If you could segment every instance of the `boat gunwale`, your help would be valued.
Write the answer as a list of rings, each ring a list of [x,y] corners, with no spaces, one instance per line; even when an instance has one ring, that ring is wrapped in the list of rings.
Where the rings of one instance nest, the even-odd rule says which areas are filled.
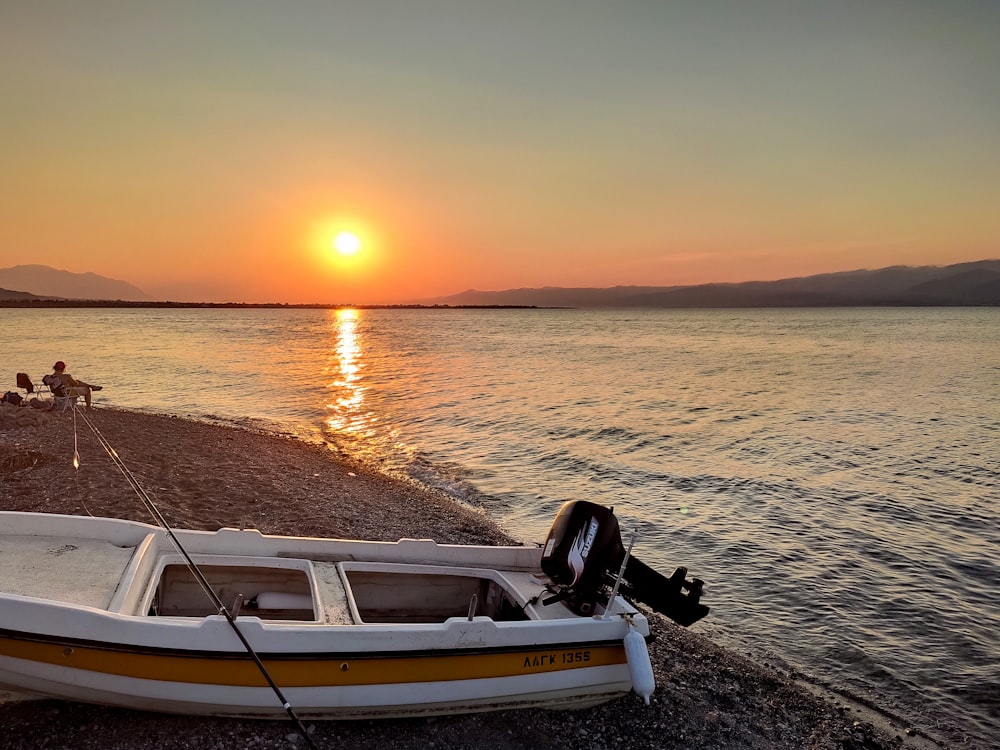
[[[246,554],[279,559],[298,558],[319,562],[370,561],[374,555],[379,561],[420,564],[473,564],[515,570],[538,570],[542,550],[539,545],[488,545],[442,544],[430,539],[401,538],[395,541],[364,540],[266,534],[255,528],[224,527],[214,531],[195,529],[170,529],[189,553],[229,555]],[[149,534],[155,535],[158,544],[166,548],[169,544],[165,530],[161,527],[143,522],[112,518],[0,510],[0,538],[5,535],[80,538],[103,542],[120,547],[138,547]]]

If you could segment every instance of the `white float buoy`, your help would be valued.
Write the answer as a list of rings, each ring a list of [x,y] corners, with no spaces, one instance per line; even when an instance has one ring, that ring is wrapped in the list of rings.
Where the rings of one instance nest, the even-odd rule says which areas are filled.
[[[629,623],[629,630],[624,639],[624,646],[633,689],[633,691],[644,699],[646,705],[650,705],[650,697],[655,689],[655,680],[645,640],[643,636]]]

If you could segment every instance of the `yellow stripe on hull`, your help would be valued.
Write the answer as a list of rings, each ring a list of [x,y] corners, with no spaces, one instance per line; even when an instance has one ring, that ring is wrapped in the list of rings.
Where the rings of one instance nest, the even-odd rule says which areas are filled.
[[[262,660],[275,682],[283,687],[351,686],[414,683],[520,676],[626,663],[624,647],[619,644],[598,645],[465,653],[444,651],[429,655],[386,654],[342,656],[262,656]],[[259,687],[267,684],[253,661],[246,655],[184,654],[131,651],[89,645],[85,646],[38,642],[3,636],[0,640],[0,656],[88,671],[131,678],[194,684]]]

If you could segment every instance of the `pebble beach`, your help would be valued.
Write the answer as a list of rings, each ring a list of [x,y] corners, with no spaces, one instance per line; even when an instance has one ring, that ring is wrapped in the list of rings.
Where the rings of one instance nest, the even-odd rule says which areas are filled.
[[[429,538],[443,543],[516,544],[542,541],[516,539],[477,510],[414,484],[388,478],[342,455],[325,444],[176,417],[106,408],[76,414],[43,412],[26,417],[26,408],[5,407],[0,419],[0,509],[116,517],[152,522],[128,483],[111,461],[90,425],[104,436],[173,527],[209,530],[243,525],[266,533],[395,541],[403,537]],[[648,644],[658,687],[649,706],[630,694],[595,708],[571,711],[529,709],[456,716],[377,721],[305,723],[313,743],[320,748],[579,748],[589,747],[754,749],[775,748],[940,748],[921,727],[911,726],[904,717],[888,717],[813,686],[808,676],[788,673],[723,648],[698,633],[650,612],[653,639]],[[160,715],[0,693],[0,748],[97,748],[116,750],[147,748],[293,748],[306,746],[291,723]],[[74,450],[79,454],[79,469],[73,467]],[[712,605],[709,580],[705,602]]]

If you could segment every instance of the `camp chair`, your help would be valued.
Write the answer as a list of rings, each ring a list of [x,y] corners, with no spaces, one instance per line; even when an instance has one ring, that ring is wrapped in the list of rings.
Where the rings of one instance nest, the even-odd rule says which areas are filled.
[[[56,377],[53,375],[46,375],[43,379],[43,383],[52,395],[53,404],[53,408],[58,411],[64,411],[68,408],[76,409],[77,399],[79,398],[76,394],[71,395],[67,393],[63,395],[57,395],[58,388],[53,388],[51,378]]]
[[[17,387],[26,390],[26,399],[29,400],[33,397],[39,397],[46,393],[51,393],[47,386],[37,387],[34,385],[27,373],[16,373],[16,383]]]

